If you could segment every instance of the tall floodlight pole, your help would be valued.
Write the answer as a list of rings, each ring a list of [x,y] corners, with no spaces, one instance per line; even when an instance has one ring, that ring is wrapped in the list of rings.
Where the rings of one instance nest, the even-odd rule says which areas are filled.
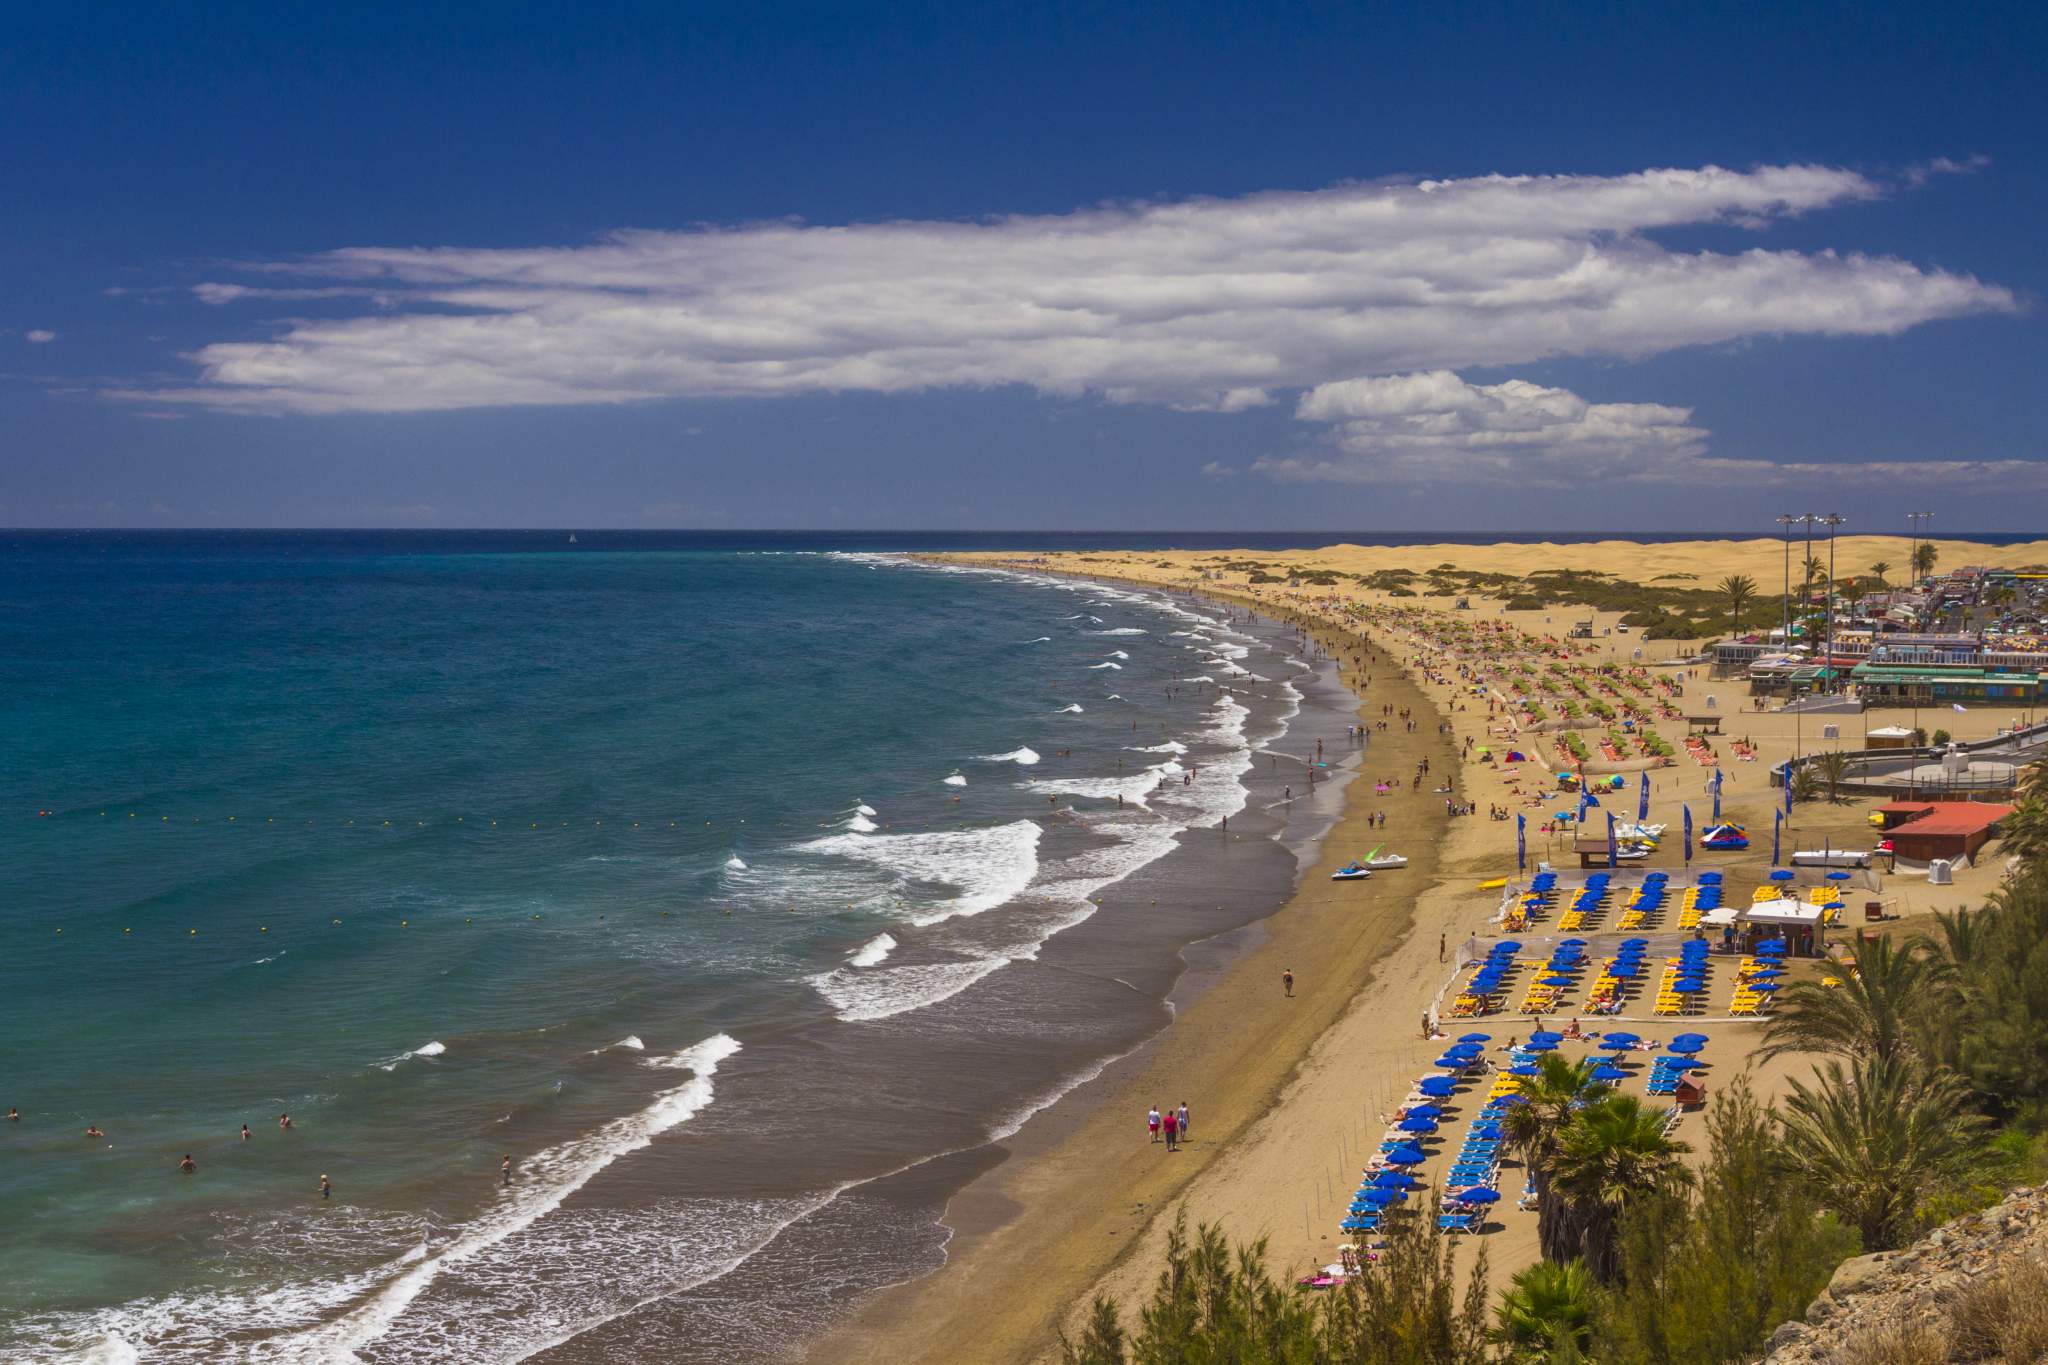
[[[1835,541],[1836,529],[1847,520],[1838,514],[1827,514],[1824,520],[1828,527],[1828,545],[1830,552],[1828,572],[1828,600],[1826,638],[1827,667],[1829,671],[1830,690],[1834,690],[1833,685],[1834,681],[1832,659],[1834,621],[1835,582]]]
[[[1798,519],[1791,514],[1781,514],[1776,519],[1780,526],[1784,552],[1784,578],[1782,596],[1781,647],[1789,651],[1791,642],[1790,635],[1789,563],[1790,527]]]

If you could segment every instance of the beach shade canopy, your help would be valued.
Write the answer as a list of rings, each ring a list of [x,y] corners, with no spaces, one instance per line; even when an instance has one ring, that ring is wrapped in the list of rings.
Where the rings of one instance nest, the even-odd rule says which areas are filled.
[[[1750,974],[1754,979],[1769,979],[1774,978],[1782,974],[1783,968],[1775,966],[1767,966],[1753,969]]]
[[[1438,1125],[1434,1120],[1425,1118],[1411,1117],[1402,1121],[1398,1126],[1402,1132],[1421,1134],[1430,1134],[1437,1131]]]
[[[1664,1056],[1656,1059],[1657,1064],[1679,1070],[1689,1069],[1699,1064],[1699,1058],[1692,1056]]]
[[[1586,940],[1579,938],[1569,938],[1560,941],[1559,946],[1565,948],[1578,947],[1582,947],[1586,945]]]
[[[1405,1172],[1389,1170],[1377,1173],[1369,1183],[1371,1187],[1390,1189],[1411,1189],[1415,1183],[1414,1177]]]
[[[1491,951],[1495,953],[1513,953],[1519,951],[1522,946],[1518,941],[1504,941],[1495,945]]]
[[[1476,1205],[1497,1202],[1500,1198],[1499,1191],[1486,1187],[1475,1187],[1462,1192],[1456,1197],[1459,1203]]]
[[[1475,1043],[1485,1043],[1491,1041],[1491,1035],[1483,1033],[1468,1033],[1459,1037],[1456,1041],[1460,1044]]]
[[[1445,1051],[1456,1055],[1475,1056],[1483,1052],[1485,1044],[1478,1042],[1460,1042],[1447,1047]]]
[[[1774,992],[1780,989],[1779,983],[1775,981],[1757,981],[1749,988],[1755,991],[1765,993]]]
[[[1562,974],[1554,973],[1541,979],[1539,984],[1551,987],[1560,987],[1572,985],[1572,978]]]
[[[1524,1050],[1531,1052],[1547,1052],[1555,1050],[1558,1046],[1558,1042],[1548,1039],[1532,1039],[1524,1045]]]
[[[1481,1123],[1474,1126],[1472,1136],[1487,1140],[1498,1139],[1501,1135],[1502,1130],[1498,1123]]]
[[[1562,1041],[1562,1034],[1552,1030],[1539,1030],[1531,1033],[1529,1040],[1532,1043],[1556,1043]]]
[[[1386,1154],[1385,1161],[1391,1166],[1417,1165],[1424,1163],[1427,1159],[1425,1154],[1418,1148],[1411,1146],[1401,1146]]]
[[[1436,1119],[1440,1118],[1444,1112],[1440,1107],[1432,1104],[1413,1105],[1408,1109],[1405,1116],[1409,1118]]]
[[[1453,1078],[1446,1076],[1432,1076],[1421,1081],[1418,1086],[1419,1092],[1426,1096],[1440,1098],[1454,1094],[1455,1082]]]
[[[1796,875],[1792,870],[1782,869],[1775,869],[1768,874],[1770,880],[1781,882],[1793,880]]]
[[[1648,939],[1638,937],[1623,940],[1619,946],[1625,949],[1641,949],[1648,947]]]
[[[1471,1057],[1452,1054],[1446,1054],[1434,1060],[1432,1065],[1449,1070],[1461,1070],[1473,1064],[1476,1059]]]
[[[1603,1063],[1593,1069],[1590,1074],[1594,1080],[1603,1081],[1611,1081],[1623,1079],[1629,1074],[1622,1068],[1607,1063]]]
[[[1405,1199],[1405,1191],[1389,1188],[1375,1187],[1365,1193],[1361,1201],[1371,1206],[1381,1207]]]
[[[1632,1045],[1640,1041],[1639,1036],[1629,1032],[1621,1031],[1607,1033],[1605,1040],[1606,1044],[1613,1044]]]
[[[1609,1038],[1601,1042],[1596,1046],[1601,1050],[1619,1053],[1630,1049],[1634,1045],[1632,1040],[1620,1040]]]
[[[1672,988],[1678,994],[1690,994],[1703,993],[1706,988],[1704,982],[1697,979],[1688,979],[1675,982]]]
[[[1684,1035],[1671,1041],[1667,1046],[1671,1052],[1681,1054],[1696,1054],[1704,1048],[1707,1040],[1699,1035]]]
[[[1607,970],[1607,974],[1618,979],[1630,979],[1639,974],[1640,968],[1639,963],[1635,961],[1624,961],[1610,965]]]
[[[1826,879],[1830,881],[1841,882],[1850,880],[1850,873],[1838,870],[1826,873]]]
[[[1507,1074],[1513,1076],[1535,1076],[1540,1074],[1540,1067],[1525,1063],[1509,1068]]]
[[[1779,938],[1760,942],[1756,946],[1756,952],[1761,953],[1783,953],[1788,946],[1787,940]]]

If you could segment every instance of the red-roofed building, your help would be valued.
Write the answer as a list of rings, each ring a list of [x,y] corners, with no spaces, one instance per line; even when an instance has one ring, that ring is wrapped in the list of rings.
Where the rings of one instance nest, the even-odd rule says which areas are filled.
[[[2015,808],[2009,805],[1977,802],[1942,802],[1888,831],[1898,857],[1918,862],[1946,859],[1953,861],[1969,859],[1998,832],[1998,826]]]

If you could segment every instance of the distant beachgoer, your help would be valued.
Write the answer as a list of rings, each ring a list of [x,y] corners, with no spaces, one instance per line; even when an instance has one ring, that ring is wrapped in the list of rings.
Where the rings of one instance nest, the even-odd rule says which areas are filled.
[[[246,1123],[240,1127],[240,1139],[245,1142],[251,1140],[251,1131]]]
[[[10,1107],[8,1114],[8,1120],[11,1122],[19,1122],[19,1116],[18,1109]]]
[[[190,1174],[196,1172],[196,1164],[192,1156],[188,1153],[183,1158],[179,1164],[179,1169],[186,1174]]]
[[[331,1183],[327,1174],[323,1173],[320,1177],[320,1199],[325,1200],[331,1199]]]
[[[1183,1141],[1187,1139],[1190,1127],[1188,1104],[1183,1101],[1179,1106],[1177,1114],[1179,1138]]]
[[[512,1160],[509,1154],[504,1154],[501,1163],[501,1185],[508,1186],[512,1183]]]
[[[1149,1111],[1147,1120],[1150,1141],[1155,1143],[1160,1141],[1162,1120],[1160,1111],[1155,1104]]]
[[[292,1121],[288,1113],[284,1113],[279,1115],[279,1126],[280,1130],[289,1130],[292,1126]]]
[[[1440,933],[1439,956],[1439,963],[1446,961],[1447,947],[1447,935]]]
[[[1177,1122],[1177,1117],[1173,1111],[1169,1109],[1162,1117],[1162,1126],[1166,1148],[1170,1152],[1177,1150],[1178,1141]]]
[[[85,1130],[83,1135],[89,1138],[102,1138],[105,1136],[104,1132],[95,1125],[91,1125]]]
[[[1294,976],[1290,968],[1283,970],[1282,977],[1284,993],[1291,998],[1293,992]]]

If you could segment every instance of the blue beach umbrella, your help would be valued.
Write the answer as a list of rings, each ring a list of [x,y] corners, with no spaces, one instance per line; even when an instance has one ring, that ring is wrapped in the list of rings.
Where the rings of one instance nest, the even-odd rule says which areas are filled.
[[[1470,1033],[1460,1036],[1456,1041],[1461,1044],[1474,1043],[1482,1044],[1491,1041],[1491,1035],[1483,1033]]]
[[[1445,1111],[1439,1106],[1432,1104],[1423,1104],[1410,1107],[1406,1112],[1406,1117],[1433,1119],[1440,1118]]]
[[[1540,1067],[1525,1063],[1509,1068],[1507,1074],[1514,1076],[1535,1076],[1541,1074]]]
[[[1706,988],[1703,982],[1695,979],[1677,981],[1672,988],[1678,994],[1690,994],[1703,993]]]
[[[1420,1149],[1410,1146],[1396,1148],[1385,1156],[1387,1164],[1394,1166],[1416,1165],[1424,1163],[1428,1158]]]
[[[1551,1030],[1537,1030],[1530,1035],[1529,1042],[1534,1043],[1556,1043],[1562,1041],[1562,1034]]]
[[[1793,880],[1796,875],[1792,870],[1779,868],[1772,871],[1768,874],[1769,880],[1777,882],[1783,882]]]
[[[1613,1038],[1609,1038],[1598,1044],[1598,1049],[1617,1053],[1629,1050],[1633,1044],[1633,1040],[1621,1040]]]
[[[1425,1096],[1438,1098],[1447,1097],[1455,1092],[1455,1080],[1447,1076],[1432,1076],[1421,1081],[1417,1089]]]
[[[1599,1081],[1611,1081],[1623,1079],[1628,1075],[1627,1071],[1617,1066],[1603,1063],[1592,1070],[1591,1074],[1592,1078]]]
[[[1607,1033],[1606,1038],[1606,1044],[1615,1044],[1632,1045],[1640,1041],[1639,1036],[1629,1032],[1620,1031]]]
[[[1702,1050],[1705,1044],[1705,1040],[1697,1037],[1686,1037],[1673,1040],[1668,1046],[1671,1052],[1677,1054],[1696,1054]]]
[[[1473,1132],[1474,1137],[1487,1140],[1498,1139],[1502,1131],[1498,1123],[1482,1123],[1474,1125]]]
[[[1373,1187],[1389,1189],[1405,1189],[1412,1188],[1416,1182],[1412,1176],[1403,1171],[1394,1170],[1378,1172],[1369,1183]]]
[[[1554,974],[1541,979],[1540,984],[1545,986],[1556,987],[1568,986],[1572,984],[1572,978],[1561,974]]]
[[[1688,1070],[1700,1064],[1699,1058],[1691,1056],[1664,1056],[1656,1059],[1658,1065],[1667,1067],[1676,1070]]]
[[[1376,1187],[1363,1195],[1362,1202],[1370,1206],[1381,1207],[1406,1199],[1405,1191]]]
[[[1752,990],[1763,993],[1774,992],[1780,989],[1780,984],[1775,981],[1758,981],[1751,986]]]
[[[1477,1187],[1463,1191],[1457,1196],[1458,1202],[1477,1205],[1497,1202],[1500,1198],[1499,1191],[1486,1187]]]
[[[1524,1050],[1530,1052],[1545,1052],[1554,1051],[1558,1046],[1557,1042],[1547,1039],[1533,1039],[1524,1045]]]
[[[1432,1064],[1438,1067],[1453,1070],[1462,1069],[1472,1064],[1473,1058],[1452,1054],[1446,1054],[1436,1059]]]
[[[1640,964],[1633,961],[1615,963],[1607,969],[1609,975],[1618,979],[1630,979],[1638,975],[1640,970]]]
[[[1400,1122],[1399,1129],[1404,1132],[1419,1134],[1432,1134],[1438,1130],[1438,1124],[1433,1120],[1425,1118],[1411,1117]]]

